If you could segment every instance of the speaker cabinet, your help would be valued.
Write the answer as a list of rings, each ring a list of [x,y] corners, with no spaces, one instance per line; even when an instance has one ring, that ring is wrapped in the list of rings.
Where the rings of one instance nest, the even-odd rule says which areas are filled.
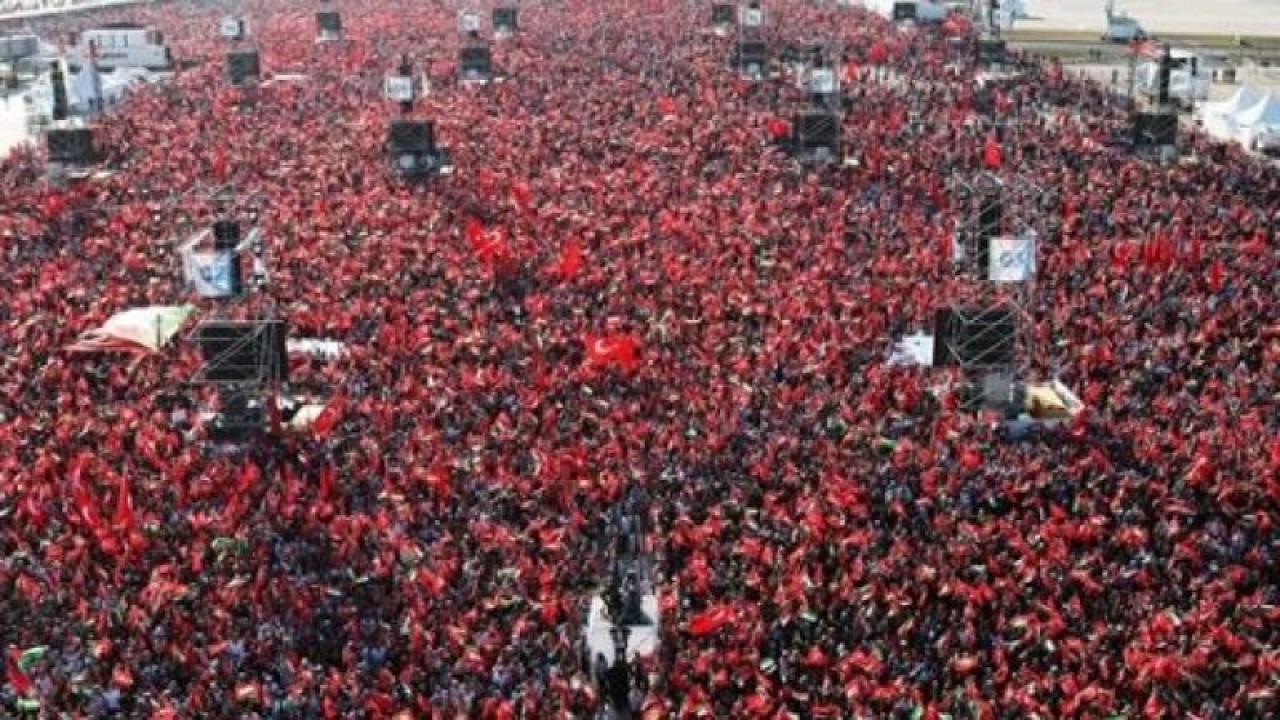
[[[795,143],[798,150],[809,151],[825,148],[834,152],[839,148],[839,135],[840,123],[837,116],[829,113],[811,112],[798,115],[793,120],[793,128],[795,128]]]
[[[1004,40],[993,39],[991,40],[978,40],[976,49],[977,55],[977,62],[981,65],[993,65],[1004,64],[1007,59],[1007,47]]]
[[[1011,367],[1016,359],[1017,315],[1013,308],[1004,304],[983,308],[945,308],[935,312],[933,365],[937,367]]]
[[[735,66],[744,71],[750,70],[754,65],[761,73],[766,69],[769,59],[769,55],[767,43],[760,41],[740,41],[737,45],[735,52]]]
[[[513,7],[498,7],[493,9],[492,14],[492,24],[495,30],[500,30],[510,32],[515,32],[518,28],[518,15],[517,8]]]
[[[482,76],[490,76],[492,68],[491,53],[489,46],[480,45],[461,48],[459,52],[459,69],[463,75],[472,74]]]
[[[259,78],[261,74],[260,57],[257,50],[243,50],[228,52],[226,58],[227,75],[230,82],[236,86]]]
[[[317,29],[322,33],[339,34],[342,30],[341,15],[335,11],[323,11],[316,14]]]
[[[394,154],[417,153],[429,153],[435,148],[434,129],[432,123],[421,121],[393,120],[389,128],[388,137],[388,148]]]
[[[284,320],[273,320],[265,322],[250,322],[220,321],[203,323],[197,328],[196,342],[205,363],[202,373],[204,380],[212,382],[237,382],[248,383],[268,381],[287,382],[288,364],[286,346],[286,326]]]
[[[1156,113],[1137,113],[1133,118],[1132,124],[1133,144],[1136,148],[1169,146],[1176,145],[1177,137],[1178,121],[1177,114],[1170,112],[1160,112]]]
[[[96,154],[91,128],[55,128],[47,131],[46,140],[49,160],[53,162],[75,165],[88,165],[96,162]]]

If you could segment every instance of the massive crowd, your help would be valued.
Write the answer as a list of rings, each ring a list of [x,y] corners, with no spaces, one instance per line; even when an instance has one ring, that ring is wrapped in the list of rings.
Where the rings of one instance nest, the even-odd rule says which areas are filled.
[[[347,39],[316,45],[313,9],[276,0],[242,2],[267,71],[307,75],[247,92],[226,87],[216,23],[224,4],[154,4],[74,21],[127,17],[159,26],[190,66],[169,84],[143,88],[95,125],[111,176],[61,187],[42,178],[38,156],[21,150],[0,165],[0,240],[7,276],[0,312],[0,640],[6,649],[0,705],[52,717],[219,718],[592,717],[602,705],[577,646],[585,602],[607,569],[610,508],[635,491],[647,498],[664,615],[660,651],[640,668],[647,717],[1260,718],[1280,712],[1278,325],[1280,174],[1229,148],[1186,140],[1196,161],[1161,167],[1109,142],[1127,123],[1119,101],[1053,63],[1033,63],[978,113],[971,34],[896,27],[857,10],[813,3],[770,3],[773,47],[823,36],[844,55],[849,101],[842,132],[856,166],[799,171],[768,136],[804,99],[781,81],[745,82],[725,67],[733,39],[703,35],[710,7],[689,2],[552,2],[521,5],[521,33],[493,45],[503,83],[458,86],[454,6],[393,0],[339,0]],[[170,236],[215,217],[206,189],[228,180],[241,207],[256,206],[270,247],[271,292],[296,335],[340,339],[350,352],[292,368],[300,391],[342,393],[347,411],[328,437],[292,436],[240,454],[213,453],[192,426],[186,380],[199,361],[186,340],[142,360],[64,354],[75,336],[125,307],[185,300]],[[1089,407],[1073,424],[1015,440],[931,390],[938,371],[888,366],[888,345],[972,287],[954,276],[944,244],[957,214],[948,181],[980,170],[992,116],[1000,119],[1004,168],[1046,188],[1030,365],[1075,387]],[[414,187],[388,177],[381,147],[394,108],[380,98],[381,79],[406,52],[433,81],[416,110],[452,149],[457,172]],[[625,349],[601,363],[595,338]]]

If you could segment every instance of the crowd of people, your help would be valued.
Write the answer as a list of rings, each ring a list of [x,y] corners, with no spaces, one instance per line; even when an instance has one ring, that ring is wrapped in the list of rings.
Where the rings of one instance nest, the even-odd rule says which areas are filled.
[[[1162,166],[1109,141],[1128,127],[1125,103],[1053,62],[1035,61],[979,103],[971,29],[898,26],[848,6],[780,1],[767,5],[770,46],[823,39],[840,53],[847,103],[841,119],[848,164],[801,169],[769,135],[807,101],[782,79],[744,80],[727,67],[735,37],[708,34],[709,4],[666,1],[521,3],[518,34],[492,44],[501,83],[458,84],[456,6],[403,0],[337,0],[344,40],[316,44],[315,8],[274,0],[239,2],[267,73],[305,76],[246,90],[225,83],[219,2],[147,5],[38,26],[46,35],[123,17],[161,28],[185,66],[170,82],[143,87],[93,124],[107,174],[67,185],[44,178],[39,152],[19,149],[0,166],[0,245],[9,277],[0,307],[0,638],[0,714],[149,718],[584,718],[603,711],[579,642],[586,604],[608,570],[615,505],[643,496],[662,609],[659,651],[637,662],[638,709],[649,718],[1262,718],[1279,712],[1280,417],[1278,413],[1280,173],[1232,148],[1185,136],[1183,163]],[[268,246],[271,296],[294,336],[341,340],[346,354],[294,363],[293,390],[345,398],[331,432],[273,437],[231,453],[206,442],[185,382],[200,362],[186,339],[142,359],[64,353],[79,334],[126,307],[187,302],[172,237],[218,217],[213,187],[234,192],[234,213],[254,208]],[[953,272],[947,242],[960,213],[952,185],[985,170],[1040,186],[1042,239],[1028,329],[1031,372],[1075,387],[1088,408],[1069,424],[1010,440],[987,416],[962,411],[938,370],[889,365],[891,343],[976,286]],[[382,80],[406,53],[432,83],[411,114],[432,121],[456,164],[454,174],[408,185],[389,173],[382,142],[397,108],[381,98]],[[998,134],[1000,168],[984,150]]]

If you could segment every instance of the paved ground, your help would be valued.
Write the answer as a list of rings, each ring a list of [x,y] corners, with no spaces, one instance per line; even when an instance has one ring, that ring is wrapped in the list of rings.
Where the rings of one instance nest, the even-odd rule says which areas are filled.
[[[1229,98],[1243,85],[1247,84],[1262,92],[1280,92],[1280,68],[1240,67],[1237,71],[1237,82],[1232,84],[1214,83],[1210,89],[1210,99],[1215,101]],[[1070,71],[1084,73],[1105,85],[1115,87],[1118,92],[1126,92],[1128,83],[1128,65],[1110,64],[1089,64],[1074,66]]]
[[[1218,33],[1260,36],[1269,35],[1280,36],[1280,0],[1140,0],[1116,0],[1116,8],[1136,18],[1149,33]],[[1014,27],[1024,29],[1096,30],[1100,36],[1105,26],[1104,0],[1025,0],[1030,15],[1040,19],[1018,21]]]

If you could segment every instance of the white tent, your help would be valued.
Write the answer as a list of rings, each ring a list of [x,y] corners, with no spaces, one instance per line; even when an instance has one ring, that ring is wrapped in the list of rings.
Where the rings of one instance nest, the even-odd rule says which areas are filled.
[[[1227,101],[1209,102],[1200,105],[1200,111],[1203,116],[1220,115],[1232,115],[1257,103],[1264,95],[1249,85],[1242,85]]]
[[[1227,142],[1236,142],[1251,148],[1274,145],[1280,137],[1280,95],[1263,93],[1249,86],[1242,86],[1229,100],[1207,104],[1201,107],[1200,116],[1204,129],[1215,138]]]
[[[1235,121],[1237,128],[1237,139],[1247,147],[1254,149],[1274,148],[1280,144],[1280,95],[1269,93],[1251,106],[1235,113]]]
[[[1276,125],[1280,125],[1280,97],[1272,93],[1268,93],[1250,106],[1235,112],[1236,123],[1243,128]]]

